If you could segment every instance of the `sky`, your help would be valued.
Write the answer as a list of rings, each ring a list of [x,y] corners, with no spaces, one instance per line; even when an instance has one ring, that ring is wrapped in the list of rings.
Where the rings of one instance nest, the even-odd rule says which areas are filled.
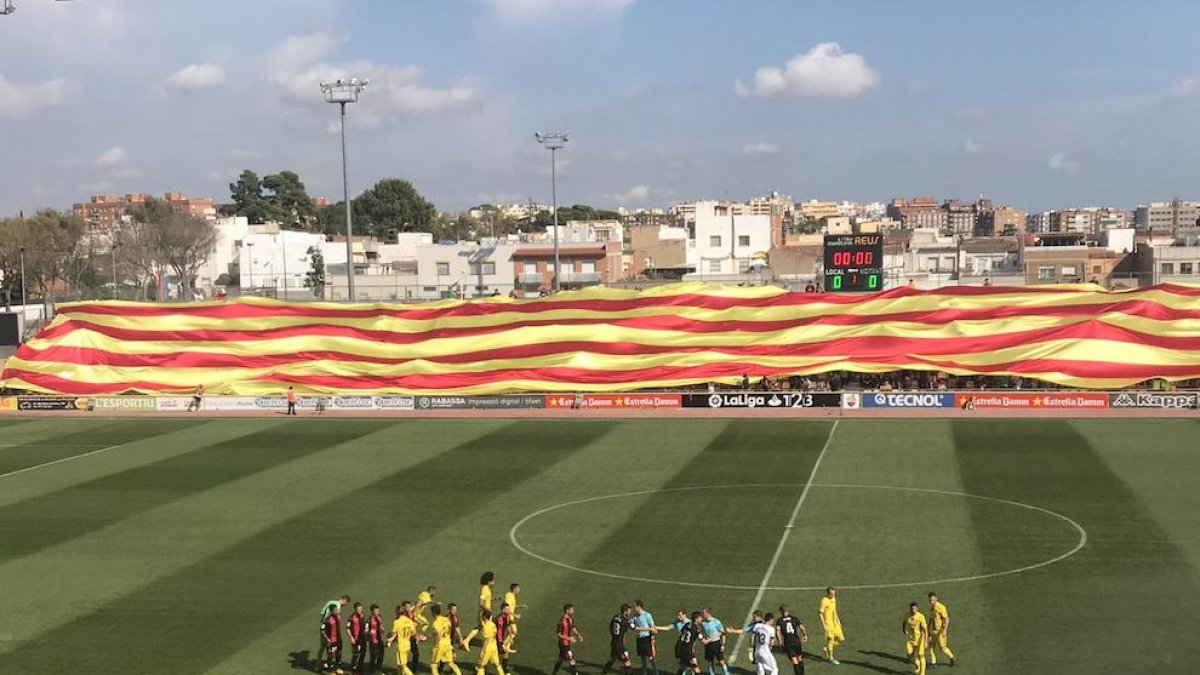
[[[408,179],[442,210],[550,198],[549,154],[535,143],[534,131],[570,131],[569,146],[558,153],[559,203],[654,208],[693,198],[747,198],[776,190],[800,199],[884,201],[896,196],[988,197],[1029,210],[1200,198],[1200,79],[1200,3],[1147,0],[1008,0],[1001,2],[865,0],[252,0],[14,0],[18,11],[0,18],[0,216],[43,207],[66,208],[94,193],[179,192],[228,200],[228,185],[245,167],[266,174],[289,168],[300,173],[313,196],[341,197],[341,170],[336,107],[324,103],[317,83],[340,76],[367,77],[371,84],[347,115],[351,192],[388,176]]]

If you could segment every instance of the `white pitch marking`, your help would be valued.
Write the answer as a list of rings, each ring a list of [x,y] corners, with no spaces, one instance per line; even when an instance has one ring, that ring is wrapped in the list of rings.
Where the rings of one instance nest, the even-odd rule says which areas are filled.
[[[1046,514],[1065,522],[1078,532],[1080,538],[1073,548],[1048,560],[1011,569],[981,574],[921,581],[880,584],[856,584],[834,583],[841,590],[871,590],[931,586],[976,581],[1031,571],[1063,561],[1082,550],[1088,541],[1087,532],[1078,522],[1060,513],[1041,507],[1017,501],[962,492],[902,486],[813,483],[812,488],[833,489],[885,490],[963,497],[1016,507]],[[529,549],[518,541],[516,533],[526,523],[543,514],[562,508],[593,502],[659,493],[728,489],[797,488],[799,484],[727,484],[664,488],[606,495],[565,502],[540,509],[524,517],[510,528],[509,538],[514,547],[526,555],[558,567],[585,574],[629,581],[690,587],[729,590],[757,590],[755,586],[719,584],[630,576],[583,568],[549,558]],[[826,586],[767,586],[766,591],[807,591],[824,590]]]
[[[119,448],[126,444],[119,444],[117,445],[103,447],[87,452],[58,459],[27,467],[6,473],[0,475],[0,479],[6,478],[42,468],[102,453]]]
[[[785,526],[774,554],[759,586],[754,599],[741,626],[747,626],[753,617],[753,613],[761,601],[787,542],[798,515],[812,487],[815,477],[824,457],[829,449],[840,420],[835,420],[824,444],[813,466],[809,476]],[[732,653],[728,659],[731,664],[735,662],[742,649],[745,633],[739,634]]]

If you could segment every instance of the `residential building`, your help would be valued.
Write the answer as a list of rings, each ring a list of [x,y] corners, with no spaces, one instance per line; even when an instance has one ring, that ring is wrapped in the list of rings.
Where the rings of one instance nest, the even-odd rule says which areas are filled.
[[[911,200],[899,199],[893,199],[887,209],[887,216],[900,222],[902,227],[907,229],[920,228],[934,228],[940,231],[946,229],[947,221],[947,212],[942,209],[935,199],[926,197],[919,197]]]
[[[814,220],[818,221],[827,218],[845,215],[837,203],[828,201],[819,201],[815,199],[796,204],[794,209],[800,214],[800,220]]]
[[[431,299],[449,297],[472,298],[496,295],[508,295],[514,289],[516,244],[493,240],[483,240],[479,242],[464,242],[421,244],[415,247],[417,266],[416,282],[419,287],[419,299]]]
[[[1140,205],[1136,208],[1134,219],[1135,228],[1139,230],[1165,230],[1175,233],[1181,228],[1192,227],[1200,225],[1200,202],[1183,201],[1178,198],[1170,202],[1156,202],[1145,205]]]
[[[1077,283],[1085,281],[1090,270],[1089,263],[1091,249],[1084,245],[1041,245],[1024,248],[1024,263],[1026,283],[1030,285]]]
[[[1009,206],[1002,206],[982,210],[978,213],[974,230],[974,237],[995,237],[999,236],[1014,237],[1020,234],[1025,228],[1027,217],[1025,212]]]
[[[630,264],[625,274],[626,278],[637,278],[641,276],[653,276],[667,272],[674,276],[680,276],[690,269],[687,264],[688,233],[685,227],[660,227],[652,225],[627,227],[630,238],[629,244]]]
[[[772,217],[767,215],[739,215],[733,213],[730,205],[717,202],[699,202],[696,206],[694,233],[696,256],[696,273],[702,275],[725,275],[734,276],[745,273],[753,266],[756,254],[764,254],[771,249],[772,233]]]
[[[1178,240],[1175,245],[1153,247],[1143,244],[1138,246],[1139,271],[1143,280],[1150,284],[1170,283],[1177,284],[1200,284],[1200,238],[1189,237]]]
[[[598,285],[619,280],[623,275],[622,246],[620,241],[592,243],[560,243],[559,252],[560,271],[559,278],[560,288],[566,290]],[[543,243],[517,245],[512,254],[514,283],[517,293],[526,298],[554,288],[554,248]]]
[[[142,204],[151,198],[148,194],[132,193],[123,196],[109,195],[92,195],[86,203],[77,203],[72,206],[72,214],[85,220],[93,231],[108,231],[126,215],[130,209]],[[175,210],[181,212],[207,219],[215,219],[217,215],[214,200],[207,198],[191,198],[183,193],[171,192],[165,194],[162,199]]]
[[[981,237],[963,240],[959,245],[962,259],[960,277],[975,277],[991,279],[993,283],[997,283],[999,278],[1023,275],[1024,271],[1021,262],[1022,245],[1018,237]]]
[[[945,200],[942,206],[946,219],[945,234],[971,236],[976,229],[977,205],[955,199]]]
[[[345,263],[345,245],[340,245],[340,257],[333,251],[339,247],[330,245],[323,234],[281,229],[274,223],[263,225],[248,225],[238,245],[237,258],[240,286],[245,292],[264,293],[280,297],[303,295],[304,281],[311,266],[310,247],[321,250],[327,266],[336,260],[341,265],[343,278]],[[236,224],[244,219],[232,219]],[[234,232],[240,226],[234,225]],[[326,255],[327,250],[333,259]]]
[[[1032,233],[1040,233],[1051,232],[1050,227],[1051,217],[1053,212],[1049,211],[1029,213],[1026,217],[1026,231]]]
[[[781,215],[795,208],[795,202],[792,197],[772,191],[769,195],[750,199],[741,213],[748,215]]]

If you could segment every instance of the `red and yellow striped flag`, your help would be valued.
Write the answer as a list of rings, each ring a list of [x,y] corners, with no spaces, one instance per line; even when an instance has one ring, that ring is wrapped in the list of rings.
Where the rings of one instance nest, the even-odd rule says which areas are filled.
[[[261,299],[187,304],[77,303],[62,306],[53,322],[9,359],[0,384],[11,389],[78,395],[127,392],[183,393],[202,383],[210,393],[252,395],[277,393],[290,384],[305,392],[482,394],[518,391],[612,391],[736,381],[743,375],[772,377],[833,371],[882,372],[902,369],[1029,377],[1076,387],[1116,388],[1155,378],[1178,380],[1200,378],[1200,286],[1165,285],[1112,294],[1090,285],[1018,288],[958,287],[922,292],[904,288],[866,296],[791,293],[772,287],[746,288],[684,283],[641,292],[596,288],[522,302],[503,298],[413,305],[377,304],[291,304]]]

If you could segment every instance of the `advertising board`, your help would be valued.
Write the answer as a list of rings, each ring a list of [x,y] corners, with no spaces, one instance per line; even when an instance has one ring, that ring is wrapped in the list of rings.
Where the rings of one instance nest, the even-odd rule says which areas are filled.
[[[49,396],[17,396],[17,410],[22,411],[89,411],[93,409],[93,399],[85,397]]]
[[[947,392],[865,392],[861,393],[845,393],[846,408],[853,408],[860,407],[865,408],[952,408],[956,406],[955,394]],[[854,405],[857,397],[858,404]]]
[[[955,402],[960,408],[977,409],[1074,410],[1083,409],[1108,409],[1109,397],[1108,393],[1084,392],[1048,392],[1036,393],[981,391],[977,393],[957,393]]]
[[[589,409],[636,409],[679,408],[682,403],[682,396],[678,394],[655,394],[598,394],[562,395],[558,394],[546,396],[546,408],[555,409],[579,407]]]
[[[461,409],[541,409],[546,407],[546,395],[508,395],[486,396],[440,396],[422,396],[416,397],[416,408],[420,410]]]
[[[155,398],[150,396],[103,396],[94,398],[94,409],[98,411],[148,412],[154,412],[157,408]]]
[[[1198,401],[1200,397],[1197,393],[1171,392],[1132,391],[1130,392],[1120,392],[1109,394],[1109,407],[1116,409],[1143,408],[1166,409],[1185,409],[1198,407]]]
[[[682,395],[682,406],[690,408],[746,408],[787,409],[825,407],[842,407],[842,394],[827,392],[737,392],[735,393],[687,394]]]

